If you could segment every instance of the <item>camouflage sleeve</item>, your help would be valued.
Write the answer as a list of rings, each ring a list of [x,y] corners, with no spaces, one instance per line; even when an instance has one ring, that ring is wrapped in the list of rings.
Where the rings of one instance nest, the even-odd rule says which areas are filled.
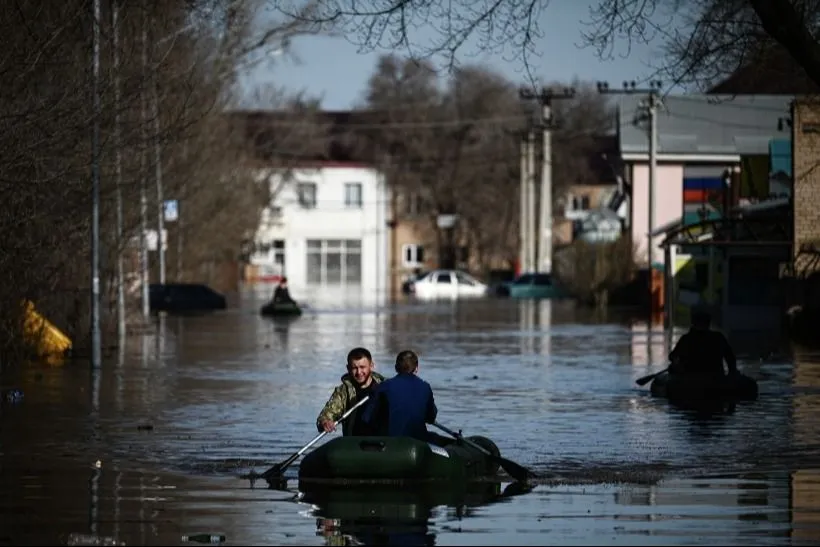
[[[329,420],[336,421],[341,418],[344,413],[347,409],[348,399],[346,390],[343,384],[336,387],[317,418],[316,424],[319,431],[323,431],[322,422]]]

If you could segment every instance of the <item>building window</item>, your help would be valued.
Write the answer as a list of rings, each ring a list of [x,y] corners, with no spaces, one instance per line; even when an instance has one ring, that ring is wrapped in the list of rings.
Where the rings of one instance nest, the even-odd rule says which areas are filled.
[[[350,208],[362,208],[363,198],[362,183],[345,183],[344,187],[345,193],[344,199],[345,207]]]
[[[590,198],[587,194],[583,196],[572,196],[572,211],[585,211],[590,209]]]
[[[284,240],[275,240],[270,248],[268,252],[270,258],[269,262],[275,265],[279,275],[284,275],[285,269],[284,270],[285,262],[285,244]]]
[[[285,275],[285,240],[273,240],[275,241],[263,242],[254,244],[254,256],[252,261],[259,269],[259,275],[263,277],[276,277]]]
[[[424,206],[423,200],[419,194],[415,193],[409,193],[404,196],[405,212],[406,216],[415,216],[420,215],[422,211]]]
[[[317,199],[316,200],[317,190],[317,185],[314,183],[298,183],[297,189],[299,204],[306,209],[312,209],[316,207]]]
[[[424,250],[422,246],[415,244],[405,244],[402,248],[402,263],[405,268],[413,268],[422,266],[424,262]]]
[[[308,284],[329,285],[360,284],[362,277],[361,240],[308,240],[306,257],[307,271],[307,280]]]

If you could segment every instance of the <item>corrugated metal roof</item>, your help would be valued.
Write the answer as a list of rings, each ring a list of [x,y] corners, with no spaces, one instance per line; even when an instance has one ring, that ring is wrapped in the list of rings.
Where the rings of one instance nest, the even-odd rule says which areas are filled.
[[[790,132],[778,130],[778,118],[790,116],[790,106],[793,96],[758,95],[750,96],[697,95],[664,96],[658,115],[658,152],[662,154],[716,154],[769,155],[769,142],[773,139],[790,138]],[[618,104],[618,117],[621,153],[648,153],[649,146],[646,121],[637,126],[633,122],[640,103],[646,100],[646,95],[619,95]]]

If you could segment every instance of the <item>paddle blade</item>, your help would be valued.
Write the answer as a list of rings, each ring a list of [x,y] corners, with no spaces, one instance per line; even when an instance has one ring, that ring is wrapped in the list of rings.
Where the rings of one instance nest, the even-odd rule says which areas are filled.
[[[286,460],[273,466],[260,475],[265,480],[272,484],[279,481],[283,475],[284,471],[299,457],[299,452],[290,457]]]
[[[536,474],[524,467],[510,460],[499,457],[498,460],[501,467],[515,480],[521,482],[525,482],[530,479],[539,478]]]
[[[270,482],[272,480],[276,480],[283,475],[283,470],[281,464],[276,464],[261,474],[260,477]]]
[[[636,380],[636,385],[642,386],[648,383],[654,379],[658,376],[668,371],[670,367],[668,367],[660,371],[640,378]]]
[[[636,384],[640,386],[644,386],[645,385],[654,379],[657,375],[658,374],[652,374],[640,378],[636,380]]]

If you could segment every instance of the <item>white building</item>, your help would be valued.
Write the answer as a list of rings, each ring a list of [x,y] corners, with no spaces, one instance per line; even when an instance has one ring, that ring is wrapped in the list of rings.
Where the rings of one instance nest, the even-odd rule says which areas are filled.
[[[367,300],[378,294],[380,303],[389,290],[388,267],[389,262],[388,239],[389,201],[383,175],[375,169],[359,164],[332,164],[288,171],[268,169],[259,172],[260,183],[270,185],[271,204],[263,210],[255,238],[255,249],[250,258],[251,264],[258,267],[258,279],[276,281],[282,275],[287,276],[290,289],[295,299],[357,300],[363,297]]]

